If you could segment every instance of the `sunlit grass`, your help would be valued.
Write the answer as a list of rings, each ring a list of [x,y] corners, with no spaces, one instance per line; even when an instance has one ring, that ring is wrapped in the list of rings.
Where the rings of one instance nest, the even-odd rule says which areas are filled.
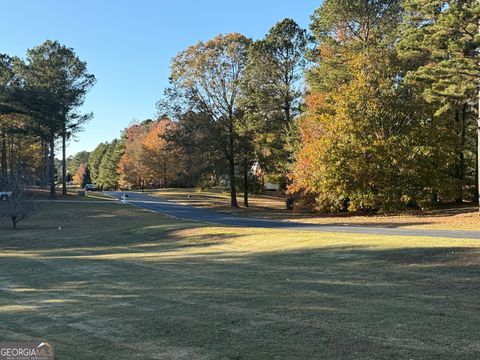
[[[14,314],[18,313],[34,311],[38,308],[36,306],[18,305],[0,305],[0,314],[3,313],[14,313]]]

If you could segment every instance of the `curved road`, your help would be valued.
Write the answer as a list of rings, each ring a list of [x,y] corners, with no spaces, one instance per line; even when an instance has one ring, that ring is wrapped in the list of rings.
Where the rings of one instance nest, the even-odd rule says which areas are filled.
[[[275,220],[241,217],[178,204],[162,199],[158,197],[136,192],[126,192],[128,196],[127,203],[148,210],[185,220],[197,221],[229,226],[261,228],[293,230],[331,232],[383,235],[410,236],[444,237],[453,238],[457,238],[480,239],[480,231],[437,230],[418,229],[414,229],[391,227],[347,226],[312,224],[308,224]],[[104,192],[109,195],[119,200],[124,192]]]

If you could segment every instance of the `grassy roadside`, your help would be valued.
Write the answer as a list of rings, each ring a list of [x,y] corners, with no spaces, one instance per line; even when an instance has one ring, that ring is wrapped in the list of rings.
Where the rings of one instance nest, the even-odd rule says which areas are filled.
[[[427,211],[413,211],[406,213],[387,215],[357,215],[347,214],[325,215],[288,211],[284,209],[285,205],[284,199],[272,196],[251,196],[250,207],[246,208],[233,209],[229,207],[229,193],[210,191],[197,192],[192,189],[166,189],[152,191],[151,194],[182,204],[211,209],[217,211],[232,213],[242,216],[267,218],[316,224],[374,226],[397,227],[427,229],[462,230],[473,230],[480,231],[480,214],[477,207],[467,205],[446,209]],[[239,204],[242,205],[242,200],[238,196]]]
[[[62,195],[61,189],[57,189],[56,194],[55,200],[68,201],[72,200],[73,201],[90,201],[94,200],[97,201],[102,200],[106,200],[110,201],[114,199],[100,192],[96,191],[86,191],[85,196],[81,196],[77,193],[82,189],[77,189],[69,188],[66,195]],[[36,199],[39,200],[50,200],[50,193],[48,189],[43,188],[39,188],[34,190]]]
[[[17,232],[8,230],[8,223],[0,220],[0,340],[46,339],[56,344],[57,359],[334,359],[477,359],[479,348],[477,329],[480,318],[478,299],[480,295],[480,241],[465,240],[377,236],[213,227],[176,220],[127,206],[111,203],[72,202],[45,204],[42,212],[20,226]]]

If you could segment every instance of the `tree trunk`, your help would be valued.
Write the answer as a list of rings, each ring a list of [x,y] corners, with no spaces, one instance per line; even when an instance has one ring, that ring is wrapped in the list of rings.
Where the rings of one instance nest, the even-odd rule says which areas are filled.
[[[230,155],[229,162],[229,171],[230,189],[231,207],[236,207],[237,209],[238,205],[236,197],[236,191],[235,170],[235,165],[234,160]]]
[[[465,157],[466,139],[467,115],[467,104],[464,104],[462,109],[461,118],[461,141],[460,164],[460,168],[461,190],[461,202],[463,202],[465,197],[463,188],[465,187],[466,174]]]
[[[233,115],[230,115],[229,124],[229,134],[228,132],[229,140],[229,173],[230,187],[231,207],[237,208],[238,206],[236,195],[236,190],[235,167],[234,144],[233,118]]]
[[[284,109],[285,120],[287,128],[288,130],[290,125],[291,117],[291,110],[290,103],[287,99],[285,102]],[[293,205],[294,201],[290,194],[286,194],[286,199],[285,203],[286,207],[286,210],[293,210]],[[286,193],[287,188],[288,190],[288,185],[290,185],[290,181],[286,173],[285,175],[286,179],[284,193]],[[288,161],[289,164],[291,164],[293,160],[291,156],[289,156]],[[290,133],[286,135],[288,136],[292,135]]]
[[[6,136],[4,132],[2,132],[2,136],[1,153],[1,166],[2,170],[1,172],[2,178],[4,178],[5,179],[7,175],[7,153],[6,140]]]
[[[167,188],[167,161],[168,161],[166,157],[165,156],[164,161],[164,188]]]
[[[14,160],[14,136],[15,135],[11,134],[10,139],[10,147],[9,160],[10,176],[14,176],[15,171]]]
[[[27,170],[25,166],[24,168],[22,165],[21,159],[21,156],[17,156],[15,167],[16,167],[16,175],[17,179],[21,179],[21,172],[22,170],[26,171]],[[20,135],[17,140],[17,152],[18,154],[22,154],[23,153],[23,149],[22,138]],[[31,175],[26,173],[26,172],[22,175],[26,175],[30,176]]]
[[[480,87],[479,85],[478,99],[478,103],[477,124],[477,199],[480,205]],[[479,206],[479,210],[480,212],[480,208]]]
[[[54,199],[56,195],[55,190],[55,165],[54,161],[55,157],[55,135],[52,131],[50,134],[50,149],[49,168],[49,172],[50,194],[50,199]]]
[[[292,195],[287,194],[286,199],[285,206],[286,204],[286,210],[293,210],[294,200],[291,196]]]
[[[457,109],[455,112],[455,122],[458,130],[457,135],[456,148],[456,152],[458,157],[456,161],[455,168],[455,203],[463,203],[463,184],[464,184],[462,172],[463,174],[464,168],[463,170],[464,164],[464,125],[462,113]]]
[[[12,222],[12,226],[13,230],[16,230],[17,228],[17,221],[16,217],[13,217],[11,218]]]
[[[48,149],[46,141],[42,137],[41,141],[42,161],[42,175],[41,183],[42,187],[46,187],[48,182],[47,180],[48,176],[48,160],[47,149]]]
[[[286,100],[284,106],[285,124],[287,128],[290,124],[291,118],[291,111],[290,104],[288,100]]]
[[[249,192],[248,183],[248,161],[247,157],[244,157],[244,180],[243,178],[244,184],[244,207],[249,207],[249,201],[248,190]]]
[[[66,135],[66,130],[65,128],[62,134],[62,193],[63,195],[67,195],[67,185],[66,181],[67,175],[66,151],[66,139],[67,133]]]
[[[480,165],[479,160],[480,162],[479,155],[479,151],[477,151],[475,155],[475,163],[477,171],[475,171],[475,181],[473,198],[473,202],[480,205],[480,201],[479,196],[476,195],[480,193],[480,184],[479,173],[478,169],[480,169]],[[478,137],[477,135],[476,144],[476,145],[477,150],[480,144],[480,133]],[[479,124],[479,130],[480,128],[480,122]]]

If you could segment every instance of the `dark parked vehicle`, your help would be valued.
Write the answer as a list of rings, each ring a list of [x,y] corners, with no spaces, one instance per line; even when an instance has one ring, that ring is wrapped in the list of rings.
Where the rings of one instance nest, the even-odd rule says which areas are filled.
[[[86,184],[85,186],[85,190],[88,191],[97,191],[98,189],[95,185],[91,184]]]
[[[0,200],[7,200],[7,198],[9,198],[12,194],[12,192],[0,192]]]

